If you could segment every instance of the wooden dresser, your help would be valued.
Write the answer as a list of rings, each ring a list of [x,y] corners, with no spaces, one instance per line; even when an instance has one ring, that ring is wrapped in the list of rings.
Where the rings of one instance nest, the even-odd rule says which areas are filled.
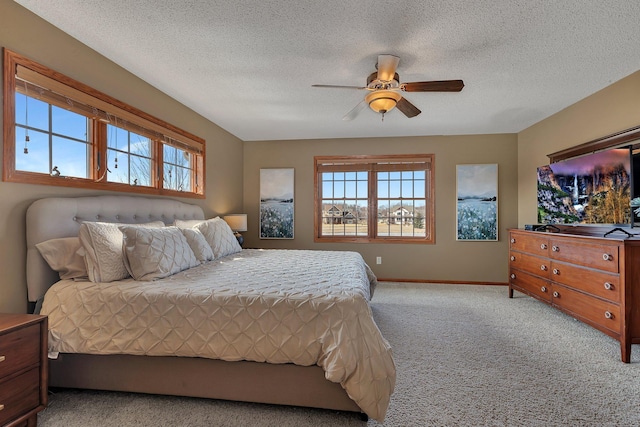
[[[37,413],[46,407],[47,401],[48,361],[47,356],[47,316],[20,314],[0,314],[0,426],[20,427],[25,426],[31,427],[37,425]]]
[[[574,234],[518,230],[510,230],[509,297],[513,298],[513,291],[517,290],[540,300],[594,327],[619,341],[622,361],[628,363],[631,355],[631,344],[640,343],[640,239],[619,237],[605,238]]]

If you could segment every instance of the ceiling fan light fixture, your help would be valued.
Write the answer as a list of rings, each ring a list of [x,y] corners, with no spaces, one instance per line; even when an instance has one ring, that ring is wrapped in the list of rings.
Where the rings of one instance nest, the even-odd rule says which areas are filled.
[[[397,102],[403,97],[400,94],[394,91],[383,90],[379,90],[370,93],[365,97],[365,101],[367,102],[369,106],[374,112],[384,114],[396,107]]]

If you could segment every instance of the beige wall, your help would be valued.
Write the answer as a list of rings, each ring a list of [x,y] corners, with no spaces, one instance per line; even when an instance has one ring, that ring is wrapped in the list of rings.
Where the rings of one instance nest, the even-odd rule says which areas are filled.
[[[0,0],[0,45],[32,59],[150,114],[207,140],[207,163],[206,200],[185,198],[180,200],[201,205],[209,216],[220,213],[236,212],[242,210],[242,142],[225,131],[144,82],[10,0]],[[101,193],[97,191],[0,182],[0,305],[0,312],[25,312],[27,307],[25,277],[25,212],[30,203],[42,197],[92,195]],[[0,113],[0,130],[3,125]]]
[[[340,140],[310,140],[245,142],[244,157],[244,205],[248,218],[248,230],[245,234],[245,247],[322,249],[327,250],[352,250],[360,252],[379,278],[396,279],[489,282],[507,282],[507,252],[506,229],[517,226],[517,142],[515,134],[493,135],[348,139]],[[315,243],[313,239],[314,180],[313,173],[313,156],[321,155],[416,154],[414,153],[435,153],[436,245],[402,244],[339,244]],[[456,164],[497,163],[499,179],[499,242],[456,242]],[[259,169],[276,167],[295,167],[295,240],[259,240]],[[382,265],[375,265],[376,256],[382,256]]]
[[[549,163],[548,154],[640,125],[640,70],[631,75],[580,101],[519,133],[518,138],[518,221],[519,227],[537,222],[536,175],[536,167]]]

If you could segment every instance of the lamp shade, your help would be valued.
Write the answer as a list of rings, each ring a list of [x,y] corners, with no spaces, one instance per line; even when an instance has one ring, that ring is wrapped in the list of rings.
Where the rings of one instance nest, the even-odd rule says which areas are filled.
[[[377,113],[385,113],[391,110],[396,107],[397,102],[403,97],[398,93],[393,91],[383,90],[378,90],[368,94],[365,99],[371,109]]]
[[[242,232],[247,231],[247,214],[230,214],[223,216],[223,220],[227,223],[234,232]]]

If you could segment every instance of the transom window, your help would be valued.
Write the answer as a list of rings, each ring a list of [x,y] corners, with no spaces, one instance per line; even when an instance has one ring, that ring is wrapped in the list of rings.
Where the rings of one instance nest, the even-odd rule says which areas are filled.
[[[205,140],[197,137],[19,55],[4,49],[5,70],[14,70],[4,75],[4,160],[3,177],[4,181],[102,189],[141,193],[199,197],[204,197]]]
[[[345,241],[373,241],[396,242],[433,243],[434,216],[433,211],[433,154],[417,155],[363,156],[341,157],[315,157],[316,192],[315,203],[315,240],[336,242]]]

